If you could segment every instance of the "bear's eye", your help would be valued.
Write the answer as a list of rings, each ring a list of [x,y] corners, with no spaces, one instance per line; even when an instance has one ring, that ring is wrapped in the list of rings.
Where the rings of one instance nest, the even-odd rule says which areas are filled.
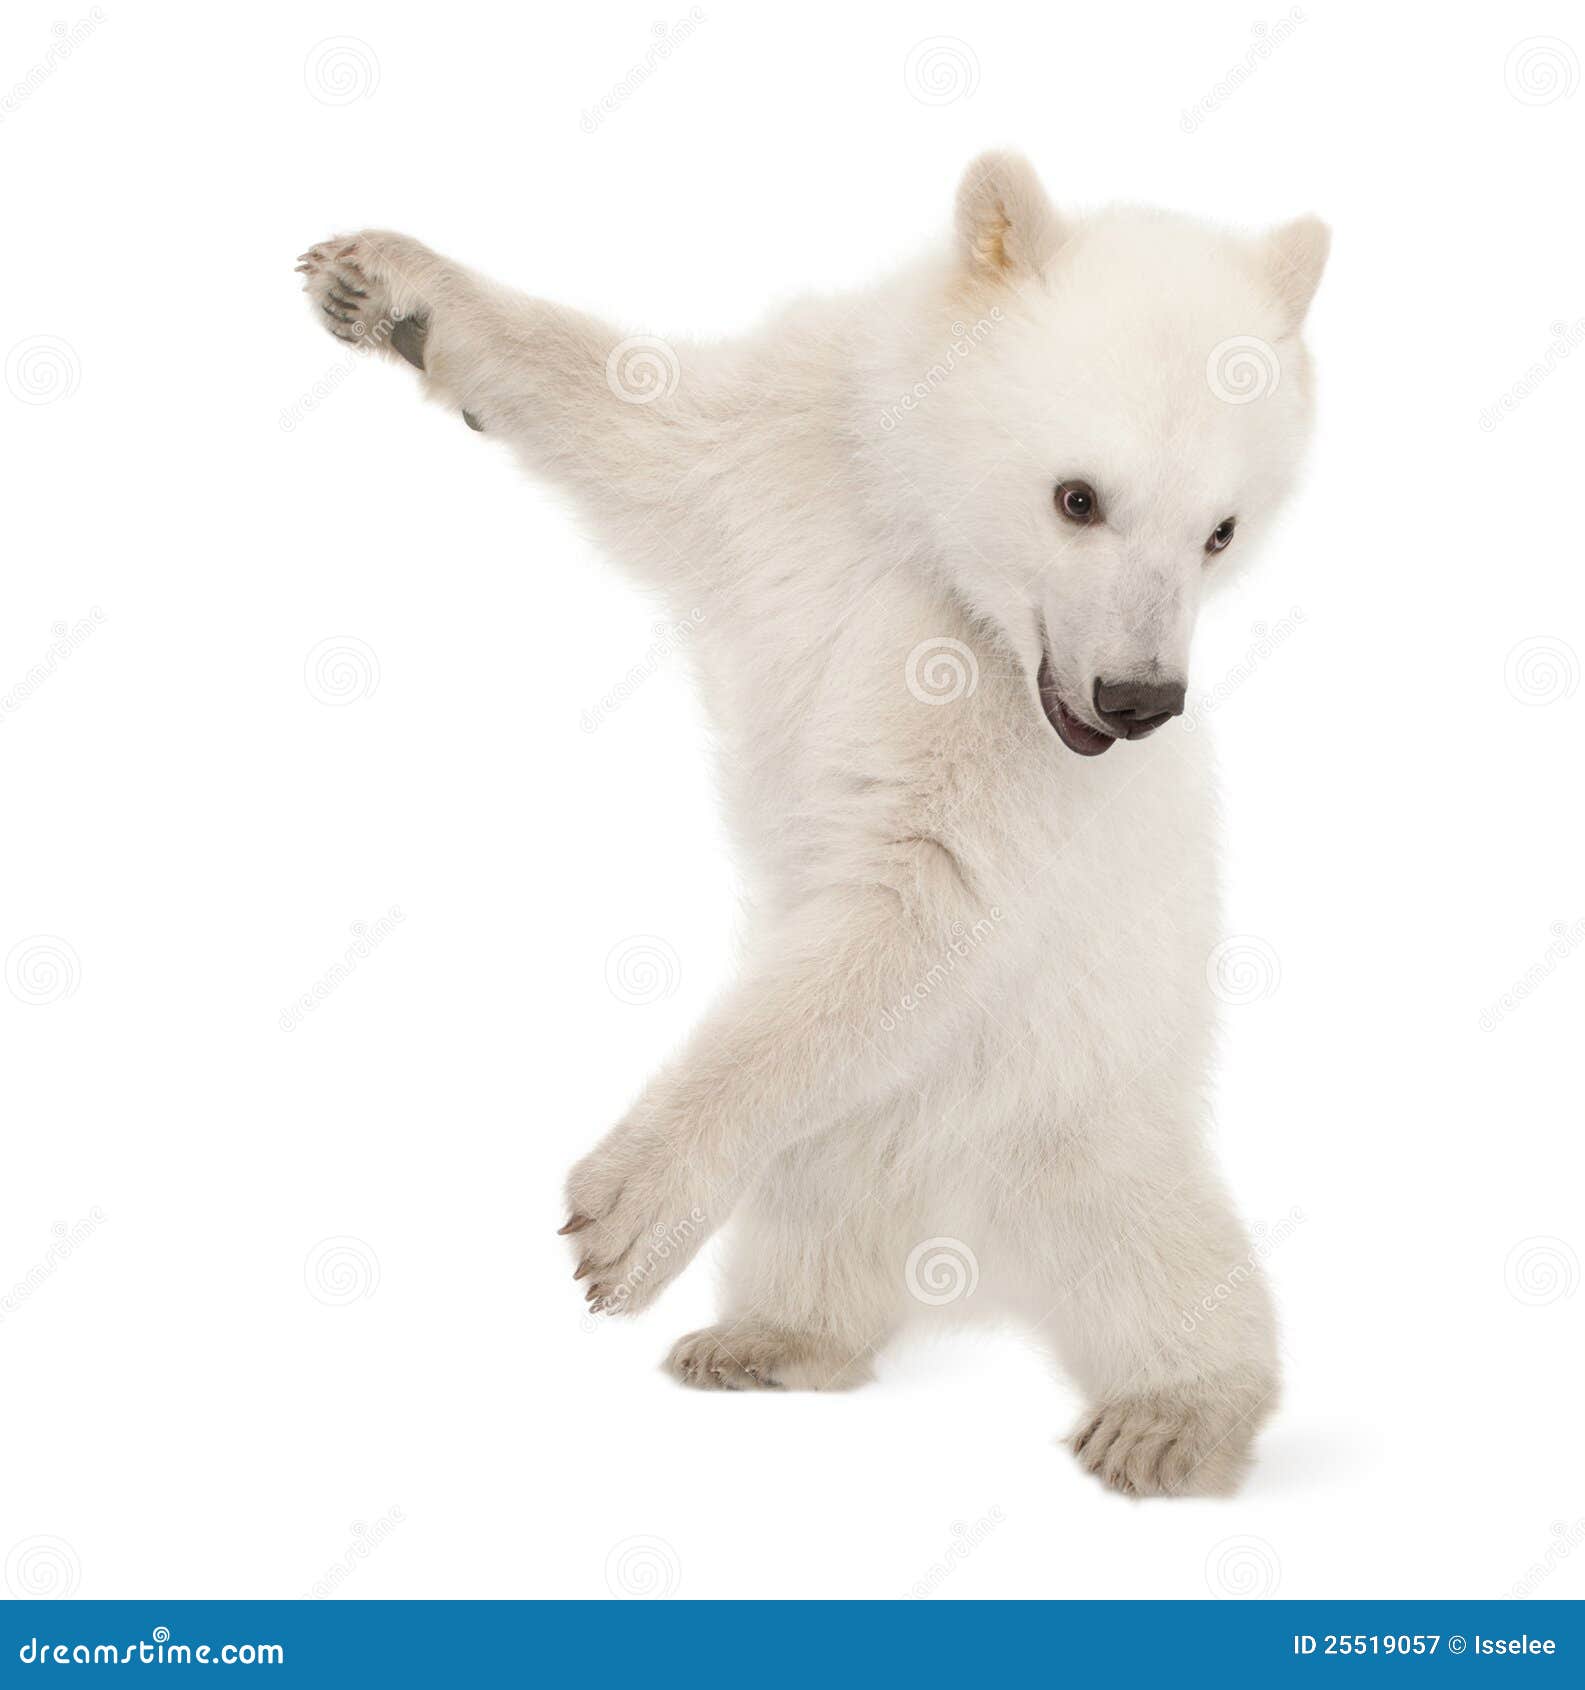
[[[1070,481],[1057,484],[1054,496],[1056,506],[1064,517],[1078,525],[1088,525],[1101,520],[1099,501],[1092,487],[1081,481]]]
[[[1218,524],[1206,541],[1205,550],[1208,554],[1215,554],[1227,548],[1233,538],[1236,524],[1235,519],[1230,517]]]

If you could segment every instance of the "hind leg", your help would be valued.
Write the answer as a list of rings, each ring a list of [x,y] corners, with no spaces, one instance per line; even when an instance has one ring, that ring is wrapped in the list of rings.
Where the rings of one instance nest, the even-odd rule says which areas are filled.
[[[805,1144],[776,1158],[758,1189],[739,1207],[728,1237],[723,1319],[682,1338],[674,1345],[665,1365],[683,1383],[702,1389],[850,1389],[871,1378],[874,1356],[895,1328],[905,1305],[906,1221],[885,1200],[873,1168],[861,1175],[832,1156],[829,1144]]]

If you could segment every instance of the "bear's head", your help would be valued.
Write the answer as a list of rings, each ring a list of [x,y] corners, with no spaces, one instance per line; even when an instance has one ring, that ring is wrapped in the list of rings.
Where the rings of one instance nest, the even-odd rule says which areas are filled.
[[[927,302],[896,371],[919,367],[918,404],[890,427],[884,449],[891,464],[922,496],[914,505],[919,546],[977,617],[997,628],[1026,663],[1053,726],[1069,748],[1087,756],[1152,731],[1184,708],[1190,639],[1203,591],[1257,548],[1292,484],[1310,426],[1313,383],[1300,329],[1327,259],[1329,231],[1309,216],[1250,238],[1171,213],[1124,207],[1072,218],[1056,210],[1026,160],[997,152],[974,162],[958,190],[955,252],[923,282]]]

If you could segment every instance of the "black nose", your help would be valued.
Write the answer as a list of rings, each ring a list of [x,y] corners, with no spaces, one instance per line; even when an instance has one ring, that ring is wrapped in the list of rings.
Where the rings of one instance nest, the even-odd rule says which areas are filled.
[[[1093,690],[1093,704],[1104,723],[1125,738],[1141,737],[1184,711],[1187,684],[1180,680],[1130,680],[1113,682],[1097,678]]]

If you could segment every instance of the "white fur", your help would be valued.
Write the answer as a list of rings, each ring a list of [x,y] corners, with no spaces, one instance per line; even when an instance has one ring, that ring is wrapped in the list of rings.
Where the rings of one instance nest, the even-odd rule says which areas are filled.
[[[727,806],[754,892],[745,969],[674,1061],[569,1179],[573,1235],[596,1309],[642,1308],[730,1216],[723,1321],[678,1343],[671,1364],[691,1384],[835,1387],[858,1382],[905,1312],[945,1296],[937,1269],[977,1277],[976,1306],[1015,1305],[1049,1339],[1093,1403],[1074,1442],[1084,1465],[1135,1494],[1227,1490],[1278,1387],[1272,1311],[1202,1138],[1212,1017],[1205,963],[1218,938],[1215,835],[1206,736],[1178,722],[1094,759],[1072,755],[1048,723],[1035,686],[1045,640],[1062,698],[1086,719],[1094,676],[1183,673],[1200,594],[1255,547],[1289,486],[1310,420],[1309,372],[1297,332],[1326,258],[1325,228],[1308,219],[1253,241],[1153,210],[1061,218],[1021,159],[991,154],[964,178],[953,247],[862,295],[800,303],[738,343],[674,347],[676,385],[645,403],[622,397],[614,328],[500,288],[402,236],[371,233],[325,243],[306,256],[309,290],[328,327],[383,343],[398,318],[424,327],[425,384],[571,495],[617,557],[698,626],[689,646],[722,745]],[[1250,404],[1217,395],[1206,360],[1241,336],[1271,347],[1277,386]],[[1080,529],[1056,514],[1053,485],[1077,476],[1101,492],[1105,522]],[[1208,558],[1205,537],[1227,515],[1239,520],[1230,550]]]

